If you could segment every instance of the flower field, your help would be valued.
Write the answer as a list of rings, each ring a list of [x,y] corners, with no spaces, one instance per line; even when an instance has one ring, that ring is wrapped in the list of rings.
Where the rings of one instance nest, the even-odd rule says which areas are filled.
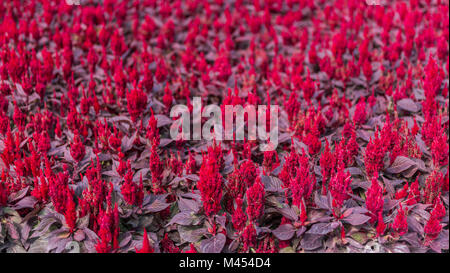
[[[37,252],[126,253],[189,253],[420,252],[448,252],[449,246],[449,95],[449,0],[383,1],[379,0],[140,0],[12,0],[0,2],[0,253]],[[261,151],[260,146],[266,140],[173,139],[170,132],[177,118],[170,114],[173,106],[182,104],[193,113],[193,97],[200,97],[203,105],[234,106],[278,105],[278,144],[275,150]],[[258,113],[262,120],[269,120],[272,112]]]

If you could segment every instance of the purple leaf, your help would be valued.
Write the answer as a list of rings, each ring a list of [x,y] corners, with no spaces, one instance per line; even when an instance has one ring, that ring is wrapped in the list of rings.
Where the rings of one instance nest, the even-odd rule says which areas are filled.
[[[323,236],[322,235],[312,234],[305,234],[303,238],[300,243],[300,247],[304,249],[305,250],[313,250],[318,248],[322,246],[322,240]]]
[[[200,248],[202,253],[220,253],[222,250],[225,244],[226,240],[226,236],[222,233],[218,233],[217,235],[209,239],[206,239],[201,242],[201,246]]]
[[[174,216],[169,222],[166,226],[169,226],[173,224],[178,224],[186,226],[190,225],[192,223],[193,219],[191,212],[187,211],[182,211]]]
[[[147,205],[144,209],[148,212],[159,212],[165,209],[171,205],[169,203],[165,203],[158,199],[154,200],[150,205]]]
[[[11,203],[12,203],[22,198],[27,194],[29,187],[25,187],[19,191],[10,195],[9,198],[8,202]]]
[[[277,210],[284,216],[289,219],[293,221],[297,221],[298,217],[297,213],[290,207],[288,206],[286,206]]]
[[[366,215],[357,213],[354,213],[344,218],[343,220],[351,224],[356,226],[357,225],[361,225],[365,223],[371,219],[371,217]]]
[[[411,112],[417,112],[419,109],[415,102],[412,99],[408,98],[404,98],[406,99],[402,99],[397,102],[397,105],[400,109]]]
[[[295,233],[296,229],[290,224],[285,224],[281,225],[277,228],[272,231],[272,232],[279,240],[283,240],[283,241],[291,239]]]
[[[317,193],[315,195],[315,203],[319,208],[328,210],[330,209],[328,200],[326,196],[323,196]]]
[[[16,225],[12,222],[8,222],[10,221],[6,222],[6,225],[8,232],[12,239],[17,240],[20,238],[20,234]]]
[[[34,196],[28,196],[22,199],[13,206],[14,209],[17,210],[24,208],[33,208],[37,201]]]
[[[193,211],[194,213],[198,212],[199,208],[199,205],[195,200],[183,198],[180,198],[178,202],[178,206],[181,211]]]
[[[86,236],[83,230],[80,229],[78,230],[74,233],[74,240],[79,241],[83,241],[86,237]]]
[[[402,156],[397,156],[396,158],[389,168],[386,169],[386,172],[388,172],[392,174],[398,174],[408,169],[413,166],[416,166],[416,163],[410,159],[406,157]]]
[[[279,179],[275,177],[262,175],[261,178],[262,183],[264,184],[264,188],[269,192],[283,192],[282,185],[282,181]]]
[[[331,232],[336,229],[339,225],[339,223],[337,222],[332,222],[330,223],[318,223],[311,226],[310,231],[309,229],[306,233],[308,234],[325,235]]]

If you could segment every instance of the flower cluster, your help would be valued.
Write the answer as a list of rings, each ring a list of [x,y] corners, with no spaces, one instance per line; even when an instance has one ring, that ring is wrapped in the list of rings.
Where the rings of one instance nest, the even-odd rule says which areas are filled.
[[[359,252],[375,241],[385,251],[433,252],[448,251],[448,169],[449,125],[448,81],[449,69],[448,1],[384,1],[383,6],[368,7],[364,1],[224,0],[104,0],[81,1],[80,5],[72,6],[66,1],[44,0],[0,1],[0,232],[1,251],[91,252],[111,253],[196,252]],[[266,112],[258,116],[270,131],[271,105],[278,106],[278,144],[274,150],[263,151],[258,148],[266,142],[248,137],[249,113],[245,114],[244,139],[171,139],[170,129],[176,118],[171,116],[172,106],[182,104],[194,115],[194,97],[200,97],[202,105],[215,104],[222,108],[268,105]],[[209,117],[201,116],[200,121],[204,125]]]

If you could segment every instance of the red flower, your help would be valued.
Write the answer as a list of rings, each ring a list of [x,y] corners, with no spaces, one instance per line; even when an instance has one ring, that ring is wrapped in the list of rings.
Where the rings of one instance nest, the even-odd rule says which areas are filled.
[[[263,164],[262,164],[264,168],[264,173],[266,174],[270,174],[274,169],[278,167],[280,163],[279,160],[277,152],[273,150],[269,151],[265,151],[264,154]]]
[[[291,145],[291,150],[288,156],[285,157],[285,161],[279,175],[280,180],[283,182],[283,186],[288,189],[291,180],[295,177],[296,171],[299,165],[299,156],[295,149],[293,145]]]
[[[142,246],[140,250],[136,249],[138,248],[136,246],[135,248],[136,253],[154,253],[154,249],[151,246],[148,237],[146,229],[144,229],[144,233],[143,237]]]
[[[247,216],[244,212],[242,206],[243,208],[243,203],[241,197],[240,199],[239,197],[235,199],[236,203],[236,207],[233,212],[232,216],[232,220],[233,228],[237,231],[239,232],[243,230],[245,226],[247,220]]]
[[[10,192],[9,189],[6,184],[2,181],[0,181],[0,206],[6,206]]]
[[[425,238],[424,245],[428,245],[434,240],[438,237],[442,229],[442,225],[440,224],[442,212],[438,206],[435,206],[435,207],[432,211],[429,219],[426,224],[424,228]],[[445,207],[443,212],[445,216]]]
[[[48,201],[48,186],[43,172],[41,170],[41,174],[39,180],[40,180],[40,184],[35,176],[34,183],[34,188],[31,194],[33,196],[40,202],[44,203]]]
[[[373,139],[372,137],[366,147],[364,158],[365,165],[366,171],[368,176],[372,176],[373,174],[382,170],[384,166],[385,147],[383,144],[383,139],[379,135],[377,130]]]
[[[383,208],[384,201],[383,196],[383,190],[378,181],[378,174],[376,173],[373,177],[371,186],[368,190],[366,194],[366,205],[367,209],[371,212],[370,217],[371,215],[370,223],[374,224],[378,217],[379,213],[381,213]]]
[[[128,91],[126,95],[127,103],[127,108],[131,118],[133,122],[137,122],[136,121],[140,116],[145,109],[147,105],[147,95],[139,88],[134,88],[129,93]]]
[[[190,247],[190,249],[186,251],[183,252],[185,253],[198,253],[198,252],[195,248],[195,247],[191,242]]]
[[[396,217],[395,216],[394,221],[391,226],[391,227],[395,233],[394,235],[402,236],[403,235],[407,233],[408,229],[408,225],[406,215],[406,209],[403,209],[401,203],[398,209]]]
[[[443,166],[448,165],[449,153],[449,146],[446,133],[442,133],[442,134],[434,138],[434,139],[431,146],[431,150],[433,162],[435,166],[439,166],[439,167]]]
[[[380,211],[378,215],[378,223],[376,228],[377,236],[378,237],[383,235],[386,229],[386,224],[385,224],[382,216],[382,212]]]
[[[161,239],[161,247],[163,252],[168,253],[179,253],[180,251],[180,249],[174,245],[174,242],[168,237],[168,233],[166,233],[163,239],[162,241]]]
[[[173,102],[173,98],[172,91],[170,89],[168,84],[166,84],[166,86],[164,90],[163,102],[166,107],[166,109],[170,109],[170,106],[171,108]]]
[[[309,167],[309,163],[307,158],[305,155],[301,155],[299,161],[300,166],[297,168],[295,177],[290,181],[289,188],[292,194],[292,204],[300,208],[300,204],[304,201],[308,201],[311,195],[313,190],[316,183],[316,180],[314,175],[310,173]]]
[[[160,191],[161,182],[162,178],[163,166],[157,151],[157,146],[156,142],[153,142],[151,149],[150,160],[150,170],[152,177],[153,190],[156,191]]]
[[[85,147],[81,140],[80,136],[76,130],[74,133],[74,142],[70,145],[70,149],[71,155],[76,162],[80,162],[84,157],[86,152],[85,149]]]
[[[261,217],[263,215],[264,211],[264,192],[265,194],[264,186],[261,181],[259,175],[256,179],[255,183],[250,187],[248,189],[246,194],[247,198],[247,207],[246,211],[249,219],[251,220],[249,221],[255,221]]]
[[[406,204],[409,206],[413,205],[419,202],[420,202],[421,197],[419,187],[418,179],[416,179],[415,182],[412,183],[408,191],[408,194]]]
[[[211,216],[217,213],[221,209],[220,204],[222,196],[222,190],[223,184],[222,177],[219,172],[218,164],[215,158],[208,156],[203,156],[203,163],[200,169],[199,174],[199,180],[197,186],[200,191],[201,197],[203,204],[204,211],[207,216]]]
[[[353,118],[354,123],[357,124],[365,124],[367,119],[366,106],[365,98],[363,97],[362,97],[357,104],[355,110]]]
[[[319,152],[321,147],[321,143],[319,139],[320,135],[319,131],[318,130],[318,125],[316,122],[312,127],[312,128],[303,139],[304,143],[308,146],[308,150],[309,154],[313,156]]]
[[[242,251],[245,252],[247,252],[248,251],[250,247],[254,247],[256,244],[256,230],[253,223],[250,222],[245,228],[242,234],[243,247]]]
[[[341,208],[345,200],[346,200],[351,197],[347,194],[351,192],[350,185],[352,181],[350,173],[344,173],[343,168],[339,168],[339,169],[335,175],[331,178],[329,185],[329,190],[333,199],[332,204],[334,209],[335,208]]]
[[[71,233],[73,232],[76,226],[76,222],[77,218],[76,213],[76,208],[74,200],[73,202],[73,197],[71,191],[67,191],[67,195],[66,200],[67,200],[64,214],[66,223]]]
[[[151,115],[149,120],[148,123],[146,136],[149,141],[153,144],[153,142],[155,142],[157,147],[158,145],[159,147],[160,141],[159,129],[157,127],[157,121],[154,115],[153,109],[151,109]]]
[[[424,202],[428,204],[432,204],[434,203],[436,198],[438,197],[442,190],[444,182],[443,174],[437,170],[435,169],[427,178],[425,182],[424,197],[423,195],[424,201]]]
[[[127,170],[129,171],[125,174],[124,180],[125,180],[121,187],[121,192],[126,202],[131,205],[135,205],[141,207],[142,205],[144,195],[143,190],[143,188],[142,173],[141,173],[139,186],[135,183],[132,181],[133,177],[131,170]]]

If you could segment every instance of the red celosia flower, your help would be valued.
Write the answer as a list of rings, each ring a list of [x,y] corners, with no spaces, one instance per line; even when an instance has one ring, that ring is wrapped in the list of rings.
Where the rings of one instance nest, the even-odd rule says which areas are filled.
[[[445,208],[444,208],[437,204],[431,212],[430,217],[426,224],[424,228],[425,238],[424,245],[428,245],[434,240],[438,237],[442,229],[442,224],[441,226],[440,222],[442,218],[444,214],[445,216]]]
[[[351,192],[350,185],[352,181],[350,173],[344,173],[343,168],[339,168],[339,169],[335,175],[331,178],[329,185],[329,190],[333,199],[332,204],[334,209],[339,208],[337,209],[341,208],[345,200],[347,200],[350,196],[347,194]]]
[[[384,202],[383,195],[383,190],[378,181],[378,174],[376,173],[373,177],[371,186],[368,190],[366,194],[366,206],[368,210],[369,210],[371,214],[369,215],[371,216],[370,223],[373,224],[377,220],[378,214],[382,212]]]
[[[353,118],[354,123],[357,124],[365,124],[366,122],[367,117],[366,108],[366,104],[365,99],[366,98],[362,97],[357,104],[355,110]]]
[[[26,119],[27,116],[20,110],[16,102],[14,100],[14,108],[13,119],[14,123],[19,129],[19,131],[23,131],[25,127]]]
[[[188,158],[185,164],[186,175],[187,174],[192,174],[196,173],[197,169],[197,166],[196,161],[194,155],[194,154],[189,151],[188,154]]]
[[[291,145],[291,150],[288,156],[285,157],[283,166],[279,175],[280,180],[283,182],[283,186],[288,189],[291,180],[295,178],[296,170],[298,168],[299,164],[299,156],[295,149],[293,145]]]
[[[301,225],[305,225],[305,224],[307,220],[307,213],[305,203],[305,201],[302,201],[301,203],[300,210],[300,214],[299,218]]]
[[[135,248],[136,253],[154,253],[154,250],[150,244],[147,233],[146,229],[144,229],[144,233],[143,237],[142,246],[140,250],[136,247]]]
[[[56,211],[63,214],[64,213],[67,202],[66,200],[67,196],[66,192],[68,191],[68,176],[64,173],[60,173],[56,176],[50,176],[49,189],[49,195],[54,206]]]
[[[140,116],[145,109],[147,105],[147,95],[139,88],[135,88],[126,93],[127,104],[127,108],[131,118],[133,122],[137,122],[136,121]]]
[[[382,170],[384,166],[385,147],[383,144],[383,139],[379,136],[378,131],[376,131],[374,137],[370,139],[369,143],[367,145],[365,152],[364,159],[366,171],[368,176],[372,176],[376,172],[378,172]]]
[[[259,176],[256,179],[256,180],[252,186],[248,188],[246,195],[247,197],[247,207],[246,211],[249,219],[251,220],[249,221],[255,221],[261,217],[263,215],[264,211],[264,195],[265,191],[264,187]]]
[[[303,139],[304,143],[308,146],[308,150],[309,154],[313,156],[319,152],[321,147],[321,143],[319,139],[320,134],[318,129],[318,125],[316,122],[312,127],[312,128],[306,135]]]
[[[186,251],[183,252],[185,253],[198,253],[198,252],[195,248],[195,247],[191,242],[190,247],[190,249]]]
[[[119,217],[118,213],[117,204],[116,204],[113,211],[109,206],[105,212],[102,208],[98,216],[98,223],[99,229],[97,233],[99,239],[95,246],[97,253],[109,253],[118,248],[119,246],[118,242],[119,228]]]
[[[38,144],[38,148],[41,153],[41,154],[45,154],[50,150],[51,146],[50,142],[50,138],[47,131],[43,131],[39,136]]]
[[[431,147],[434,140],[444,134],[441,124],[442,117],[440,115],[439,117],[435,115],[426,115],[425,113],[425,121],[422,125],[421,134],[422,132],[422,137],[424,141],[428,147]],[[438,107],[434,106],[431,108],[435,109]]]
[[[435,169],[427,178],[425,182],[424,197],[423,195],[424,201],[424,202],[428,204],[432,204],[436,201],[435,200],[439,195],[442,190],[443,185],[444,183],[443,174],[437,170]]]
[[[161,182],[162,178],[163,166],[159,157],[157,150],[157,146],[156,142],[153,142],[151,149],[150,160],[150,171],[152,176],[152,180],[153,190],[156,191],[160,191]]]
[[[170,89],[168,84],[167,84],[164,90],[163,102],[166,107],[166,109],[170,109],[172,105],[173,101],[172,91]]]
[[[292,123],[297,116],[298,113],[300,109],[300,102],[298,102],[298,96],[296,91],[292,92],[291,93],[288,100],[284,102],[285,109],[288,115],[289,122]]]
[[[127,170],[129,171],[125,174],[124,181],[124,182],[121,187],[121,192],[126,202],[131,205],[135,205],[141,207],[144,195],[143,190],[142,173],[140,177],[140,181],[139,185],[138,185],[132,181],[133,177],[131,170]]]
[[[404,198],[407,197],[408,193],[409,186],[407,180],[405,184],[400,190],[398,190],[395,194],[395,199],[399,200]]]
[[[44,174],[41,170],[40,179],[39,177],[40,182],[40,184],[35,176],[34,183],[34,188],[32,192],[31,191],[31,195],[35,197],[39,202],[43,202],[44,203],[48,201],[48,185],[45,178]]]
[[[256,230],[253,223],[250,222],[245,228],[242,234],[242,236],[241,238],[243,242],[243,248],[242,250],[243,252],[247,252],[248,251],[250,247],[252,247],[256,245]]]
[[[413,182],[409,188],[406,203],[409,206],[416,204],[416,203],[420,202],[421,196],[419,188],[418,178],[417,180],[416,178],[415,182]]]
[[[228,176],[228,182],[226,186],[227,190],[227,194],[231,196],[230,197],[234,199],[237,198],[242,198],[247,190],[247,186],[244,182],[241,175],[240,169],[236,166],[235,167],[234,171],[230,174]]]
[[[220,209],[220,204],[222,196],[222,188],[223,184],[222,177],[219,172],[219,168],[216,159],[210,156],[203,156],[203,163],[200,169],[199,174],[199,180],[197,186],[200,191],[201,197],[203,204],[204,211],[207,216],[211,216],[217,213]]]
[[[373,71],[372,70],[372,66],[370,61],[366,60],[364,63],[362,68],[368,84],[370,83],[372,76]]]
[[[376,229],[377,235],[377,237],[382,236],[384,233],[386,229],[386,223],[385,225],[383,218],[381,210],[378,215],[378,221]]]
[[[392,230],[396,233],[393,235],[400,236],[401,236],[407,233],[408,229],[408,225],[406,215],[406,209],[403,209],[401,203],[397,211],[397,213],[391,226]]]
[[[292,194],[292,204],[300,208],[300,204],[304,201],[308,201],[311,195],[313,190],[316,183],[315,176],[310,172],[309,167],[308,159],[305,155],[301,155],[299,161],[299,167],[297,168],[295,177],[290,181],[289,188]]]
[[[77,218],[76,213],[76,208],[75,203],[73,200],[73,195],[71,191],[67,191],[67,194],[66,201],[67,199],[65,211],[64,212],[65,220],[70,232],[73,232],[76,226],[76,222]]]
[[[234,198],[243,197],[247,189],[253,185],[258,175],[258,171],[254,163],[250,160],[245,160],[241,165],[239,169],[236,165],[234,170],[228,177],[227,192]]]
[[[71,155],[76,162],[79,162],[84,158],[85,154],[85,147],[81,140],[80,136],[76,130],[74,133],[74,142],[70,145],[70,149]]]
[[[0,205],[1,207],[6,206],[10,192],[8,187],[7,186],[3,181],[0,181]]]
[[[149,141],[153,144],[154,141],[158,147],[160,140],[159,130],[157,127],[157,121],[155,117],[152,108],[151,111],[151,115],[149,120],[148,123],[146,136]]]
[[[232,220],[233,228],[238,232],[242,231],[244,228],[247,220],[247,216],[244,212],[242,207],[243,205],[242,199],[238,197],[238,198],[235,199],[236,203],[236,207],[233,212],[232,216]]]
[[[358,154],[359,150],[359,146],[356,140],[356,133],[354,129],[350,132],[351,135],[347,142],[345,146],[346,155],[345,158],[345,162],[347,166],[352,166],[354,163],[354,159],[357,154]]]
[[[277,152],[273,150],[269,151],[265,151],[264,154],[263,164],[262,164],[264,168],[264,173],[266,174],[270,174],[274,169],[278,167],[280,163],[279,160]]]
[[[168,233],[166,233],[163,239],[162,241],[161,239],[161,247],[163,252],[168,253],[179,253],[180,251],[180,249],[174,245],[174,242],[168,237]]]
[[[434,139],[431,146],[431,150],[433,162],[435,166],[444,166],[448,164],[449,152],[449,146],[446,134],[444,133],[440,135],[434,138]]]
[[[432,213],[434,217],[435,217],[440,221],[444,218],[446,214],[446,210],[444,205],[441,199],[440,195],[436,198],[434,206]]]
[[[309,68],[307,71],[307,76],[305,80],[303,83],[302,87],[305,100],[309,103],[311,102],[311,99],[315,92],[316,88],[318,84],[314,81],[311,78]]]
[[[259,172],[255,164],[252,160],[246,160],[241,164],[240,168],[240,172],[241,178],[243,182],[246,186],[247,188],[252,186],[256,180],[258,176],[258,172]]]

